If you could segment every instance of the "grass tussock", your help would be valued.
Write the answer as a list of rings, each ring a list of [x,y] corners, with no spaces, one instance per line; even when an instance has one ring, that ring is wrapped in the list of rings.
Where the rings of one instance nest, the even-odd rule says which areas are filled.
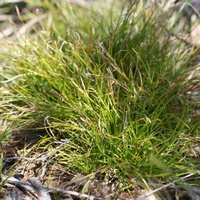
[[[13,126],[22,129],[30,127],[44,128],[49,134],[49,141],[76,138],[58,150],[53,158],[55,162],[63,164],[67,170],[88,174],[103,169],[114,169],[119,178],[124,181],[137,177],[148,178],[152,177],[164,180],[175,179],[186,173],[194,172],[199,168],[194,160],[186,156],[187,149],[198,135],[198,124],[191,119],[191,108],[185,95],[188,85],[186,77],[188,72],[187,66],[191,57],[194,53],[191,47],[189,52],[188,47],[180,41],[176,40],[169,34],[171,30],[166,31],[168,20],[157,7],[146,7],[143,1],[127,5],[117,2],[97,7],[68,4],[51,4],[45,1],[47,16],[42,25],[43,32],[36,32],[26,37],[26,43],[12,43],[12,50],[4,56],[6,64],[5,70],[2,74],[2,89],[1,118],[8,120]],[[55,148],[52,142],[51,148]]]

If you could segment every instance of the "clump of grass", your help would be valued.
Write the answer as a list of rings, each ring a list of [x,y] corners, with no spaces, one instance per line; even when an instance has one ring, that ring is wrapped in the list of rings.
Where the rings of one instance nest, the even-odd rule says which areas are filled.
[[[10,120],[21,129],[38,125],[49,131],[50,140],[66,139],[76,137],[73,141],[59,149],[54,159],[65,166],[66,170],[88,174],[103,169],[114,169],[119,178],[124,181],[137,176],[145,178],[153,177],[165,180],[176,178],[183,174],[196,171],[199,167],[185,156],[186,150],[191,142],[198,134],[198,130],[190,118],[189,106],[184,94],[188,86],[186,78],[186,62],[182,58],[183,54],[189,56],[187,49],[180,41],[174,41],[165,29],[167,20],[159,14],[156,7],[152,10],[144,7],[141,2],[139,3],[123,7],[117,11],[114,5],[109,9],[96,10],[91,8],[57,4],[57,7],[47,4],[51,21],[51,28],[47,22],[47,33],[41,33],[37,41],[33,41],[27,37],[26,45],[18,45],[14,55],[6,55],[9,59],[7,72],[5,76],[4,87],[9,93],[4,94],[2,111],[1,116]]]

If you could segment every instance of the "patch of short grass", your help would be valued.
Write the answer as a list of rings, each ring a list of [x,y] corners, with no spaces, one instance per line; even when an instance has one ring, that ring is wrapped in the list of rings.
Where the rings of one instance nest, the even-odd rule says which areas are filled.
[[[43,128],[49,133],[50,141],[75,138],[57,151],[54,157],[54,161],[63,164],[67,170],[77,173],[88,174],[102,169],[114,170],[121,181],[126,182],[136,177],[142,177],[146,179],[154,177],[163,180],[173,180],[187,173],[196,172],[199,166],[192,159],[187,157],[186,153],[189,146],[198,135],[199,127],[191,118],[191,108],[185,95],[188,86],[186,77],[188,72],[187,66],[193,50],[188,51],[188,47],[180,41],[173,41],[171,35],[166,31],[167,21],[156,8],[147,8],[141,1],[132,5],[121,5],[121,10],[114,3],[99,9],[61,4],[47,4],[49,15],[43,27],[47,26],[46,31],[36,33],[41,37],[31,41],[31,35],[27,37],[26,44],[19,44],[12,48],[13,54],[9,52],[4,58],[7,59],[7,67],[3,76],[3,98],[1,117],[7,119],[20,129],[31,127]],[[183,60],[183,55],[187,56]]]

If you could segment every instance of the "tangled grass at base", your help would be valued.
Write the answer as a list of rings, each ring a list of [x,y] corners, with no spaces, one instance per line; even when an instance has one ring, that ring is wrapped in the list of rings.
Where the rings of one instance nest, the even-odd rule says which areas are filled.
[[[27,35],[25,43],[13,43],[10,52],[4,56],[7,67],[5,67],[3,88],[10,92],[3,93],[1,113],[1,117],[10,121],[14,127],[21,129],[38,126],[49,131],[49,141],[77,137],[73,141],[59,149],[52,162],[63,164],[67,170],[87,174],[103,169],[113,169],[121,180],[126,181],[139,176],[144,178],[155,177],[165,180],[176,178],[183,174],[196,171],[198,168],[197,161],[185,156],[187,150],[190,144],[194,142],[198,134],[198,122],[191,119],[192,109],[185,95],[189,83],[187,76],[189,69],[187,67],[191,57],[195,55],[196,51],[182,42],[175,39],[169,33],[175,28],[169,22],[168,18],[161,12],[159,7],[145,7],[142,0],[132,5],[124,4],[118,2],[108,3],[100,8],[95,6],[82,7],[71,4],[56,4],[56,6],[45,1],[45,9],[47,13],[47,18],[41,22],[41,32],[37,32]],[[55,148],[52,143],[48,148]]]

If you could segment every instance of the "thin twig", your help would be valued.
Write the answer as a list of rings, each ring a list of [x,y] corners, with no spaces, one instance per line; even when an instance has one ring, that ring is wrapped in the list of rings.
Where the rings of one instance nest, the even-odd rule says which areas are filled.
[[[78,192],[67,190],[61,188],[48,186],[41,185],[40,187],[49,191],[53,191],[64,194],[75,196],[81,198],[87,198],[89,200],[105,200],[105,198],[103,198],[91,195],[85,194],[80,193]],[[13,185],[19,189],[22,190],[22,187],[26,192],[26,193],[35,197],[36,197],[32,190],[32,185],[30,180],[27,180],[30,182],[23,182],[16,179],[13,179],[13,177],[9,178],[9,177],[3,175],[2,178],[3,176],[2,180],[6,181],[7,184],[9,184]]]
[[[156,189],[145,194],[140,196],[141,199],[145,198],[154,194],[157,193],[157,192],[162,190],[170,186],[172,186],[177,182],[180,180],[176,180],[172,182],[162,186]],[[184,180],[194,175],[193,173],[189,173],[191,174],[187,174],[186,176],[179,178],[182,180]]]

